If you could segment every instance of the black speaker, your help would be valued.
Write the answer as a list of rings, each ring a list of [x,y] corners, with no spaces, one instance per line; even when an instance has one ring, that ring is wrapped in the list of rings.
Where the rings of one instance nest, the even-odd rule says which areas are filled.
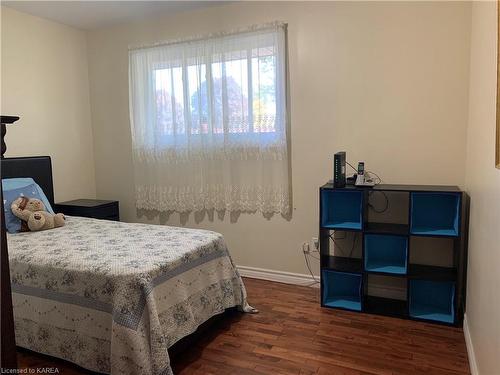
[[[346,152],[337,152],[334,156],[334,168],[333,184],[335,188],[341,188],[345,187],[346,183]]]

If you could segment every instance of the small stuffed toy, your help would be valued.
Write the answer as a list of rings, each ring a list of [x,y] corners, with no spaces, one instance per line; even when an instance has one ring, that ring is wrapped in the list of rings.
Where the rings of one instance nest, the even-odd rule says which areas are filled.
[[[65,218],[62,213],[52,214],[46,211],[43,203],[41,200],[34,198],[20,197],[12,202],[11,209],[14,215],[22,220],[23,223],[21,232],[26,227],[25,223],[30,231],[38,231],[65,226]]]

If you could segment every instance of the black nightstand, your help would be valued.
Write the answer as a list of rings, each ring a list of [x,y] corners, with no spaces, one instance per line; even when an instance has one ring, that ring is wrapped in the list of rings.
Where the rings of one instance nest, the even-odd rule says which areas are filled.
[[[110,220],[119,221],[119,202],[110,200],[80,199],[69,201],[55,204],[53,208],[55,213],[59,213],[60,212],[72,216],[78,216]]]

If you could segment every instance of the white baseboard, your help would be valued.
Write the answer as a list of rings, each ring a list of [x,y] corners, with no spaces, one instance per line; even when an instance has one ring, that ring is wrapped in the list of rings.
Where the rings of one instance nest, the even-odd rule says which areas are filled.
[[[252,267],[242,266],[237,266],[239,272],[241,276],[246,277],[290,284],[296,285],[309,286],[319,286],[319,283],[315,283],[315,281],[311,275],[303,274],[293,273],[282,271],[272,270]],[[319,280],[319,276],[316,276],[316,280],[320,281]]]
[[[470,333],[467,318],[467,314],[464,314],[463,328],[465,340],[466,344],[471,375],[479,375],[479,372],[476,360],[475,353]]]
[[[267,269],[243,266],[237,266],[241,276],[246,277],[271,281],[295,285],[319,287],[319,283],[315,283],[315,281],[311,275],[294,273]],[[369,294],[375,296],[398,299],[406,299],[406,291],[400,288],[388,285],[374,284],[376,285],[370,285],[369,290]],[[316,280],[321,279],[317,275]]]

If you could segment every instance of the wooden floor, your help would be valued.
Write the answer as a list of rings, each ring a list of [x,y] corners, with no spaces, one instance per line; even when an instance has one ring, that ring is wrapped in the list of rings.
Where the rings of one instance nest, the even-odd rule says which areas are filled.
[[[259,314],[232,313],[209,328],[195,344],[173,358],[172,365],[175,374],[323,374],[345,375],[388,374],[422,374],[433,375],[470,374],[462,329],[384,317],[327,309],[319,307],[319,289],[295,286],[252,279],[245,279],[250,303],[260,310]],[[83,374],[87,372],[72,364],[20,350],[18,359],[22,368],[57,367],[61,374]]]

